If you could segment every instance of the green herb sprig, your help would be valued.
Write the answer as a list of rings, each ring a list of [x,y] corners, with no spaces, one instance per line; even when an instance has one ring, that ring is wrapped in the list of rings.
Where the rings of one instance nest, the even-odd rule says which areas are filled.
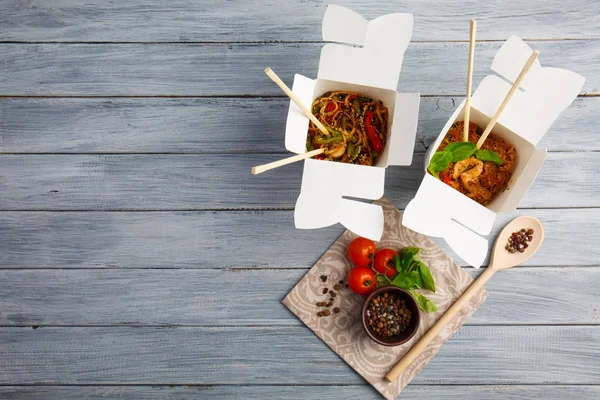
[[[504,162],[501,157],[494,151],[477,149],[475,143],[469,142],[455,142],[446,146],[444,150],[435,152],[427,168],[428,171],[434,176],[439,179],[439,172],[444,171],[453,162],[458,162],[466,159],[474,155],[478,159],[482,161],[490,161],[502,166]]]
[[[397,273],[391,279],[384,274],[377,274],[376,277],[378,287],[392,285],[409,291],[415,299],[420,309],[426,312],[433,312],[437,311],[437,306],[425,296],[415,291],[415,289],[425,289],[434,292],[436,291],[434,279],[429,269],[423,262],[419,260],[418,255],[421,249],[417,247],[404,247],[394,259],[395,266]]]

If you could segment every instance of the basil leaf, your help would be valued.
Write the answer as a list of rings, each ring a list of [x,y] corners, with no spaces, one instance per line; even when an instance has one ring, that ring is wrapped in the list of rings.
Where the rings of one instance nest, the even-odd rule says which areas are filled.
[[[409,272],[413,261],[420,251],[420,248],[416,247],[409,246],[404,248],[400,252],[400,258],[403,272]]]
[[[476,144],[471,142],[454,142],[445,147],[444,151],[448,151],[452,153],[452,162],[456,162],[464,160],[468,158],[473,155],[476,151]]]
[[[402,257],[404,257],[408,255],[416,256],[421,250],[419,247],[409,246],[407,246],[402,249],[400,253]]]
[[[420,275],[418,270],[414,270],[416,271],[411,271],[410,273],[416,287],[419,288],[423,288],[424,283]]]
[[[436,152],[433,156],[427,168],[430,173],[434,176],[439,179],[438,172],[445,170],[449,166],[452,161],[453,157],[452,153],[444,150],[440,152]]]
[[[403,267],[399,256],[397,254],[394,258],[394,260],[396,271],[400,273],[403,272]]]
[[[407,272],[411,272],[417,270],[418,272],[418,265],[419,261],[417,260],[413,260],[407,270]]]
[[[440,180],[438,172],[432,169],[431,170],[429,166],[427,167],[429,168],[427,168],[431,175],[432,175],[439,180]]]
[[[425,296],[418,293],[413,290],[408,291],[412,294],[416,301],[420,309],[426,312],[433,312],[437,311],[437,306],[430,300]]]
[[[501,166],[504,162],[500,156],[495,152],[490,150],[482,150],[480,149],[475,152],[475,157],[480,160],[483,161],[488,161],[493,162]]]
[[[419,273],[416,271],[408,273],[400,273],[396,276],[392,282],[394,286],[396,286],[406,290],[420,288],[419,284],[421,281]]]
[[[419,261],[416,263],[418,266],[418,270],[423,283],[422,287],[433,292],[435,292],[435,286],[434,279],[429,269],[423,262]]]

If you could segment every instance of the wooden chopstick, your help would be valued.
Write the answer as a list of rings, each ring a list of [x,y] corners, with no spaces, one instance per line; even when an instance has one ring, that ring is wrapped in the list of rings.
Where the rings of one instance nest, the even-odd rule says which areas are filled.
[[[327,129],[312,113],[302,102],[289,88],[279,77],[271,68],[267,67],[264,71],[286,94],[299,108],[317,127],[325,136],[330,136],[331,134]]]
[[[471,104],[472,82],[473,67],[474,57],[474,52],[476,32],[476,26],[477,24],[475,19],[471,19],[470,24],[470,43],[469,47],[468,68],[467,83],[466,96],[466,100],[464,108],[464,122],[463,141],[469,141],[468,136],[469,128],[470,112]]]
[[[255,175],[262,173],[266,171],[299,161],[309,158],[322,153],[326,150],[324,148],[320,148],[312,151],[300,154],[286,158],[273,162],[253,167],[252,170],[252,174]]]
[[[288,87],[271,68],[267,67],[264,71],[286,94],[299,108],[317,127],[325,136],[330,136],[330,133],[325,126],[321,123],[292,91]],[[325,147],[308,152],[292,156],[273,162],[253,167],[252,170],[252,174],[256,175],[264,172],[273,169],[289,164],[306,159],[325,152]]]
[[[515,81],[498,109],[488,124],[485,130],[477,143],[476,148],[480,149],[483,144],[494,127],[502,113],[506,107],[511,98],[518,88],[521,82],[534,63],[538,56],[540,52],[536,50],[531,55],[525,64],[519,75]]]

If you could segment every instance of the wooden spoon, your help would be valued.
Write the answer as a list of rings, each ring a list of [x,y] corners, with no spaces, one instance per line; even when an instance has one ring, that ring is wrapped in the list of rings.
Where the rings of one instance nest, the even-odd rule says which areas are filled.
[[[499,234],[494,245],[489,265],[486,269],[439,319],[429,330],[390,371],[386,376],[387,381],[392,382],[396,379],[455,316],[463,307],[484,285],[496,272],[516,266],[523,263],[535,254],[543,242],[544,234],[542,225],[536,218],[528,216],[521,216],[509,223]],[[513,232],[530,228],[534,230],[532,241],[528,243],[528,248],[522,253],[509,253],[505,248],[509,238]]]

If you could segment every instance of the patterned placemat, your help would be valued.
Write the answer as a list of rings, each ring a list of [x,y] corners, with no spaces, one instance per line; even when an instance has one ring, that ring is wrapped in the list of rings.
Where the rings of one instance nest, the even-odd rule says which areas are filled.
[[[395,399],[403,389],[428,363],[445,343],[465,322],[487,297],[487,292],[483,289],[470,301],[446,328],[420,355],[394,383],[388,383],[384,377],[395,364],[422,336],[438,319],[472,282],[472,278],[429,238],[403,227],[401,223],[402,213],[388,200],[384,198],[374,203],[381,204],[384,210],[385,224],[383,237],[377,244],[378,249],[387,247],[397,249],[409,246],[421,247],[420,259],[429,266],[436,283],[436,293],[424,292],[438,307],[438,311],[434,313],[421,313],[422,319],[417,334],[406,344],[394,347],[381,346],[371,340],[363,330],[361,322],[361,309],[365,298],[354,294],[350,290],[344,287],[339,291],[331,308],[339,307],[341,312],[318,318],[317,312],[323,309],[315,304],[329,299],[330,295],[323,295],[323,288],[331,288],[341,280],[345,280],[352,265],[346,255],[347,245],[358,236],[347,230],[325,253],[284,299],[283,303],[321,339],[387,399]],[[327,276],[325,283],[320,276]]]

